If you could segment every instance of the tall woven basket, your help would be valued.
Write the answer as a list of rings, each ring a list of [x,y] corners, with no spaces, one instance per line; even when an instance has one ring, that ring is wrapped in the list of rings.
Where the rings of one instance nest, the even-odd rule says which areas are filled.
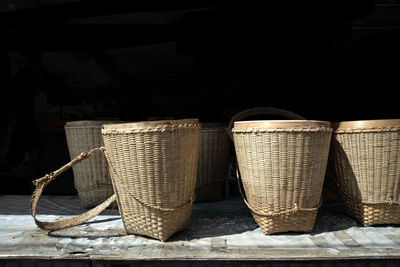
[[[88,160],[73,166],[74,182],[81,204],[86,208],[91,208],[101,203],[108,198],[114,193],[113,190],[106,159],[103,154],[98,153],[94,155]],[[103,142],[101,132],[101,124],[113,123],[110,121],[72,121],[66,123],[65,128],[66,137],[70,156],[72,159],[76,157],[83,151],[88,151],[94,148],[103,146]]]
[[[81,224],[101,213],[104,209],[116,200],[126,232],[130,234],[144,235],[165,241],[173,234],[187,227],[190,221],[197,172],[200,135],[200,126],[197,119],[144,122],[116,124],[103,124],[101,131],[105,146],[94,148],[86,152],[81,153],[59,169],[34,181],[36,187],[32,195],[32,199],[30,203],[31,214],[36,224],[44,230],[56,230],[63,229]],[[115,193],[96,207],[80,215],[52,222],[39,221],[36,217],[37,204],[45,187],[58,176],[79,162],[89,159],[98,154],[104,154],[110,170],[112,183]]]
[[[266,121],[236,121],[232,130],[235,148],[240,174],[244,189],[245,195],[244,199],[251,211],[255,220],[265,234],[293,231],[300,232],[312,232],[316,217],[321,201],[321,196],[327,162],[332,129],[329,122],[301,120],[268,120]]]
[[[334,130],[331,153],[331,162],[336,175],[337,182],[341,196],[345,204],[347,213],[365,226],[380,224],[400,224],[400,119],[394,120],[382,120],[354,121],[342,122],[334,124]]]
[[[127,234],[137,234],[149,236],[163,241],[167,240],[172,234],[187,227],[190,221],[197,172],[200,135],[200,126],[197,119],[188,119],[184,120],[145,122],[109,125],[103,125],[102,131],[105,147],[105,154],[108,160],[119,209]]]
[[[225,179],[228,169],[228,163],[231,144],[227,134],[227,125],[220,123],[201,123],[200,145],[199,154],[199,159],[195,193],[196,193],[196,202],[209,201],[213,201],[221,199],[224,193]]]

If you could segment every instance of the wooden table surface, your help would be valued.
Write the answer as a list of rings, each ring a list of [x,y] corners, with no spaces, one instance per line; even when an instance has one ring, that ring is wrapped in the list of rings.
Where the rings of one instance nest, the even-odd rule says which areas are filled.
[[[394,225],[371,227],[362,227],[356,222],[341,212],[341,205],[322,205],[313,232],[308,234],[300,233],[287,233],[265,236],[255,222],[247,208],[239,198],[231,198],[216,202],[196,203],[193,207],[192,219],[189,228],[176,234],[166,242],[162,242],[142,236],[126,235],[117,209],[108,209],[89,223],[68,229],[50,232],[38,229],[29,213],[28,205],[31,196],[4,195],[0,197],[0,259],[67,259],[90,260],[275,260],[304,260],[367,259],[400,259],[400,227]],[[83,212],[77,196],[43,196],[39,203],[39,220],[52,220]]]

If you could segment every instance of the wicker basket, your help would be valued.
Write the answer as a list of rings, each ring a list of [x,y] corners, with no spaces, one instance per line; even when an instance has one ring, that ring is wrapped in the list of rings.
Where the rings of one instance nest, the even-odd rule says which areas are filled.
[[[190,221],[198,162],[198,156],[200,137],[200,126],[197,119],[111,124],[104,124],[101,130],[105,147],[94,148],[87,152],[83,152],[59,169],[34,181],[35,188],[30,204],[31,214],[37,226],[45,230],[60,230],[81,224],[96,216],[117,199],[120,213],[127,233],[132,234],[146,235],[163,241],[167,240],[172,234],[187,227]],[[61,174],[79,162],[86,160],[103,151],[110,170],[112,183],[115,193],[96,207],[82,214],[53,222],[40,221],[36,217],[37,204],[42,193],[46,186]]]
[[[82,205],[86,208],[94,207],[108,198],[114,193],[113,190],[106,159],[103,154],[97,153],[88,160],[73,166],[74,180],[75,188],[76,188]],[[83,151],[88,151],[91,149],[103,146],[103,142],[101,132],[101,124],[113,123],[109,121],[72,121],[65,124],[65,132],[71,159],[75,158]]]
[[[244,199],[251,211],[255,220],[265,234],[293,231],[300,232],[311,232],[314,226],[315,220],[320,204],[332,130],[329,122],[300,120],[279,120],[275,121],[236,121],[232,130],[240,174],[246,196]]]
[[[228,163],[231,144],[227,134],[227,125],[220,123],[201,123],[201,128],[199,156],[198,169],[195,192],[196,194],[195,202],[208,201],[213,201],[221,199],[224,193],[225,179],[228,169]]]
[[[380,224],[400,224],[400,119],[396,120],[379,120],[342,122],[334,124],[334,130],[331,153],[331,163],[335,172],[340,194],[344,201],[347,213],[365,226]]]
[[[185,120],[144,122],[124,124],[104,125],[102,131],[105,147],[105,154],[107,158],[121,216],[127,233],[145,235],[164,241],[168,239],[174,233],[187,227],[190,221],[193,200],[198,162],[198,156],[200,136],[200,126],[197,119],[189,119]]]

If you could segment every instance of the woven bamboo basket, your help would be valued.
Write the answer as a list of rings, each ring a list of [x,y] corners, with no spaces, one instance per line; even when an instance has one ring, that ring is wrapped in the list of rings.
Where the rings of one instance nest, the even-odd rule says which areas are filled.
[[[250,209],[255,220],[265,234],[293,231],[300,232],[312,232],[320,203],[327,162],[332,129],[329,122],[302,120],[268,120],[266,121],[235,121],[232,131],[239,170],[245,194],[241,191],[245,202]]]
[[[106,160],[103,154],[98,153],[94,155],[88,160],[73,166],[74,182],[81,204],[86,208],[90,208],[99,204],[108,198],[114,193]],[[114,123],[110,121],[72,121],[66,123],[65,128],[66,137],[70,156],[72,159],[76,157],[83,151],[88,151],[91,149],[103,146],[103,142],[101,132],[101,124]]]
[[[125,124],[103,125],[102,131],[105,148],[105,152],[111,171],[110,171],[117,198],[118,206],[127,234],[137,234],[149,236],[163,241],[167,240],[171,235],[187,227],[190,221],[198,163],[198,156],[200,137],[200,126],[197,119],[187,119],[185,120],[142,122]]]
[[[400,119],[394,120],[384,120],[352,121],[336,123],[334,125],[331,154],[331,161],[340,193],[345,205],[347,213],[365,226],[380,224],[400,224]]]
[[[197,119],[111,124],[103,124],[101,131],[104,142],[104,147],[94,148],[87,152],[83,152],[59,169],[34,181],[35,188],[30,205],[31,214],[36,224],[44,230],[57,230],[79,225],[96,216],[117,199],[118,206],[126,232],[130,234],[144,235],[165,241],[173,234],[187,227],[190,221],[198,163],[198,156],[200,137],[200,126]],[[110,171],[112,184],[115,193],[96,207],[80,215],[52,222],[39,221],[36,217],[37,203],[45,187],[58,176],[76,164],[89,158],[100,152],[104,152]]]
[[[223,196],[225,183],[225,179],[228,169],[228,162],[230,150],[230,141],[227,134],[227,125],[220,123],[201,123],[200,145],[199,152],[198,172],[197,174],[195,194],[196,194],[195,202],[210,201],[215,201],[221,199]]]

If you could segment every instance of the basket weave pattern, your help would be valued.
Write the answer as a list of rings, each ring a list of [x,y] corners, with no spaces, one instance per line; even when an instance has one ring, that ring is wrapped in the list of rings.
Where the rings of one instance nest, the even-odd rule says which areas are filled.
[[[113,194],[113,190],[106,159],[102,153],[96,153],[87,160],[73,166],[74,180],[75,188],[77,189],[81,204],[86,208],[94,207],[108,198]],[[76,157],[83,151],[88,151],[94,148],[101,147],[103,144],[101,133],[101,124],[94,125],[90,122],[84,123],[82,121],[81,126],[70,126],[66,125],[65,129],[68,146],[71,159]]]
[[[321,127],[323,128],[305,129],[233,129],[235,148],[241,176],[248,203],[251,205],[254,218],[264,233],[268,234],[291,231],[310,232],[313,228],[320,201],[324,179],[331,135],[331,127]]]
[[[335,132],[333,143],[332,156],[334,169],[336,173],[338,185],[346,207],[347,213],[365,226],[377,224],[400,224],[400,168],[399,164],[400,156],[400,129],[392,127],[384,129],[373,129],[339,130]]]
[[[226,133],[227,127],[221,127],[219,128],[204,128],[201,130],[199,156],[198,171],[196,183],[196,201],[209,201],[218,200],[222,197],[225,185],[224,180],[227,170],[230,145],[230,141]]]
[[[105,153],[109,161],[114,188],[116,192],[120,213],[127,233],[145,235],[164,241],[168,239],[174,233],[187,227],[190,221],[197,169],[200,132],[200,125],[196,124],[177,124],[166,127],[154,127],[146,129],[121,129],[117,130],[107,129],[102,129],[103,138],[106,149]]]

